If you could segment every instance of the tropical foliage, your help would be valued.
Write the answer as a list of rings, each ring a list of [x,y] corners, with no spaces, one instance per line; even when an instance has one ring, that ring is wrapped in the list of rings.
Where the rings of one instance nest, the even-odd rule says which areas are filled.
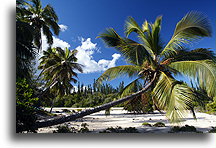
[[[211,36],[211,29],[208,19],[203,15],[197,12],[191,12],[185,15],[177,24],[172,37],[165,45],[161,38],[160,34],[161,28],[162,16],[157,17],[153,24],[145,20],[141,27],[131,16],[125,21],[125,37],[121,37],[113,28],[109,28],[98,36],[105,42],[108,47],[113,47],[124,56],[128,64],[110,68],[103,73],[93,85],[84,86],[83,84],[78,83],[78,90],[74,88],[73,84],[78,82],[78,73],[82,71],[83,66],[78,63],[76,58],[77,50],[61,49],[60,47],[52,48],[53,40],[53,35],[58,35],[60,30],[58,23],[58,17],[51,5],[47,5],[43,8],[40,0],[17,0],[16,3],[16,102],[16,132],[36,132],[37,127],[52,125],[78,118],[103,110],[109,111],[110,107],[117,105],[120,106],[124,105],[124,109],[138,113],[153,112],[153,108],[159,110],[165,110],[167,116],[171,122],[176,122],[183,118],[188,109],[193,111],[194,107],[201,108],[206,112],[215,113],[215,80],[215,53],[210,49],[202,48],[191,50],[187,49],[187,46],[202,38]],[[57,118],[52,121],[36,122],[39,113],[43,113],[37,108],[41,105],[54,107],[54,102],[56,106],[75,107],[95,107],[95,108],[83,111],[81,113],[73,114],[68,117]],[[34,75],[34,62],[35,58],[42,48],[42,37],[45,36],[49,46],[41,58],[39,68],[41,72],[37,80],[33,79]],[[134,80],[125,87],[123,82],[116,88],[108,84],[101,84],[105,80],[111,80],[123,76],[127,76]],[[191,85],[179,80],[182,75],[188,77],[193,81]],[[133,33],[136,35],[138,40],[129,37]],[[81,130],[86,132],[86,125]],[[195,82],[198,85],[194,86]]]
[[[18,133],[23,131],[32,132],[36,132],[35,126],[36,118],[37,120],[36,113],[37,112],[35,107],[39,107],[38,98],[33,97],[34,94],[33,90],[27,82],[26,79],[18,79],[16,83],[16,132]]]
[[[196,97],[193,92],[193,88],[190,87],[185,83],[176,79],[176,76],[183,75],[187,76],[194,80],[198,78],[202,86],[207,92],[208,96],[215,96],[215,81],[216,83],[215,74],[215,55],[210,49],[204,49],[186,50],[186,45],[191,44],[201,38],[211,36],[211,28],[208,19],[203,15],[197,12],[189,12],[178,22],[174,31],[173,35],[167,44],[163,44],[160,34],[161,28],[162,16],[157,17],[154,23],[150,23],[145,20],[141,27],[138,24],[131,16],[125,22],[125,37],[121,37],[113,28],[108,28],[105,32],[100,34],[99,36],[105,43],[109,47],[113,47],[123,55],[129,64],[110,68],[103,73],[97,80],[100,83],[105,80],[112,80],[121,76],[127,76],[131,78],[137,78],[126,86],[121,96],[123,96],[131,94],[140,89],[139,86],[143,86],[152,80],[155,74],[156,78],[150,90],[139,97],[146,97],[146,99],[152,99],[155,106],[159,109],[165,110],[168,118],[172,122],[178,121],[183,118],[187,110],[193,108],[192,102]],[[132,33],[136,33],[139,43],[127,37]]]
[[[120,83],[118,87],[115,88],[109,84],[96,85],[95,81],[93,84],[93,85],[84,86],[84,84],[82,84],[78,83],[77,88],[76,90],[74,87],[72,93],[64,96],[60,99],[55,99],[57,100],[54,105],[56,106],[54,107],[76,107],[74,108],[81,107],[95,107],[112,101],[118,98],[119,97],[118,93],[122,90],[123,86],[123,82]],[[52,102],[52,100],[55,96],[51,99],[52,98],[46,95],[40,100],[44,100],[42,102],[42,106],[51,106]]]
[[[23,12],[21,14],[23,15],[19,15],[19,18],[28,23],[33,27],[34,32],[34,44],[40,49],[42,42],[42,33],[46,36],[47,40],[47,43],[51,46],[53,42],[53,36],[52,38],[53,33],[56,35],[58,35],[60,30],[60,28],[58,24],[57,25],[58,20],[58,16],[57,16],[55,11],[54,10],[49,4],[42,8],[42,5],[40,0],[31,0],[30,3],[24,2],[22,2],[22,7],[18,7],[18,11],[19,11]]]
[[[59,47],[55,48],[50,48],[46,51],[44,51],[43,55],[41,58],[40,66],[38,68],[42,70],[40,76],[42,76],[42,80],[46,82],[44,87],[53,94],[59,98],[63,97],[65,95],[70,94],[73,87],[72,82],[75,83],[78,81],[73,77],[77,77],[77,72],[82,72],[82,65],[77,63],[77,57],[76,59],[77,50],[70,50],[67,48],[64,50]]]
[[[28,2],[24,0],[19,0],[17,1],[16,2],[16,34],[16,69],[17,77],[19,77],[29,79],[33,76],[31,75],[32,71],[32,61],[35,59],[36,55],[41,48],[42,42],[42,33],[46,36],[47,40],[47,43],[51,46],[53,42],[53,33],[58,36],[60,28],[58,24],[57,25],[58,19],[58,18],[53,8],[49,5],[46,5],[43,9],[40,0],[32,0]]]
[[[49,5],[45,6],[43,9],[39,0],[32,0],[28,1],[22,0],[17,0],[16,3],[16,132],[20,132],[24,131],[31,132],[36,132],[35,123],[37,118],[36,113],[39,111],[34,107],[38,107],[41,102],[42,101],[37,98],[39,91],[37,84],[34,78],[34,62],[36,57],[38,53],[41,48],[42,40],[41,41],[42,36],[42,32],[47,38],[47,42],[51,45],[53,41],[52,37],[53,31],[57,36],[59,32],[58,19],[53,8]]]

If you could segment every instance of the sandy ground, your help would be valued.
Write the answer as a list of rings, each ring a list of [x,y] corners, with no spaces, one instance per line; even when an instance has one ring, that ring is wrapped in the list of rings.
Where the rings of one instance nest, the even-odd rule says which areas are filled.
[[[63,123],[68,125],[69,127],[73,127],[77,129],[81,128],[81,124],[84,123],[88,123],[88,127],[92,134],[93,133],[97,133],[109,127],[115,127],[119,126],[123,128],[134,127],[140,132],[143,133],[168,133],[168,132],[173,125],[169,123],[167,119],[164,114],[160,114],[159,112],[155,112],[152,114],[130,114],[126,111],[121,108],[112,108],[110,114],[111,115],[104,115],[105,111],[101,111],[84,117],[76,120],[74,121]],[[216,117],[215,115],[211,115],[204,113],[196,113],[197,119],[198,120],[194,120],[192,115],[190,112],[183,122],[182,121],[180,126],[188,125],[196,127],[198,131],[202,131],[203,133],[207,133],[211,128],[216,126]],[[54,130],[56,130],[58,125],[49,127],[46,128],[42,128],[38,129],[38,133],[53,133]],[[157,122],[162,122],[167,126],[165,127],[153,127],[143,126],[142,124],[143,122],[147,122],[151,124],[155,124]],[[74,108],[54,108],[53,111],[57,111],[61,112],[57,114],[64,114],[61,109],[78,110]]]

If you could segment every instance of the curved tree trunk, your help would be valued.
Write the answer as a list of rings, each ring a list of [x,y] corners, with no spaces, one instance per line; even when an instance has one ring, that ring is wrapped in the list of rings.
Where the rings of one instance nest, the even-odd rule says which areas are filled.
[[[66,116],[57,117],[52,119],[47,120],[43,120],[36,122],[36,127],[38,128],[51,126],[59,124],[66,122],[75,120],[82,117],[98,112],[102,110],[105,110],[114,106],[120,104],[124,102],[132,99],[139,95],[148,90],[155,79],[156,77],[156,72],[154,75],[154,78],[141,90],[133,94],[118,100],[107,103],[100,106],[98,106],[92,109],[87,109],[82,111],[78,113],[73,114]]]

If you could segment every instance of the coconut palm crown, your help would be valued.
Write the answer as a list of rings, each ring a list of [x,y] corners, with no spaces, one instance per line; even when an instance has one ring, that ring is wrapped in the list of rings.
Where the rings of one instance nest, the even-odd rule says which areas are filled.
[[[176,80],[175,76],[180,75],[185,75],[195,80],[198,77],[203,88],[205,88],[209,96],[215,96],[215,86],[216,82],[215,75],[215,53],[208,49],[202,48],[191,50],[186,50],[185,46],[204,37],[211,37],[211,28],[207,17],[198,12],[189,12],[178,22],[174,31],[173,35],[168,43],[164,45],[160,37],[162,16],[157,17],[154,23],[150,23],[145,20],[141,27],[138,24],[131,16],[125,22],[125,37],[121,37],[113,28],[109,28],[104,32],[99,35],[99,36],[105,43],[108,47],[113,47],[123,55],[129,65],[116,66],[108,69],[98,78],[97,82],[100,83],[105,80],[112,80],[121,76],[126,76],[136,79],[125,87],[122,93],[122,96],[132,94],[137,86],[148,84],[156,74],[156,78],[149,91],[145,92],[142,96],[149,96],[150,91],[150,97],[153,101],[154,105],[161,109],[166,111],[167,118],[172,122],[176,122],[185,117],[187,110],[193,107],[192,102],[196,97],[193,92],[194,90],[182,81]],[[137,35],[139,42],[129,39],[128,37],[132,32]]]
[[[67,48],[64,50],[59,47],[55,47],[57,48],[48,48],[48,50],[43,52],[43,56],[39,59],[41,60],[40,65],[38,68],[42,70],[40,74],[40,76],[44,76],[41,78],[46,82],[45,87],[50,89],[56,94],[60,97],[70,93],[73,86],[71,82],[75,83],[78,81],[75,79],[77,76],[77,72],[83,72],[82,67],[82,65],[77,63],[77,57],[76,59],[77,50],[70,50]]]
[[[33,27],[34,31],[34,43],[39,49],[41,48],[42,40],[42,33],[41,35],[42,31],[47,40],[47,43],[51,46],[53,42],[53,34],[58,35],[60,30],[60,28],[57,22],[58,22],[58,16],[57,16],[55,11],[52,6],[48,4],[43,8],[40,0],[30,0],[30,2],[28,3],[24,1],[22,2],[24,6],[22,18],[24,22],[29,22],[32,27]],[[20,12],[20,9],[17,9],[18,12]]]

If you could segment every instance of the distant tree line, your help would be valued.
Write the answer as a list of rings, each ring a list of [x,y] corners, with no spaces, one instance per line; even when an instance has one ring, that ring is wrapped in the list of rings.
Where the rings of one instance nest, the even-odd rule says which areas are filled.
[[[86,86],[82,83],[82,85],[79,81],[78,84],[76,88],[75,87],[71,90],[71,94],[66,95],[61,98],[55,98],[55,101],[54,106],[57,107],[94,107],[102,104],[107,103],[119,98],[120,95],[118,94],[123,91],[124,87],[124,83],[123,81],[119,83],[120,84],[116,87],[114,87],[107,83],[99,85],[95,82],[97,81],[95,79],[92,85],[90,84]],[[47,96],[48,97],[44,97],[41,101],[41,105],[44,106],[51,106],[52,98]]]

